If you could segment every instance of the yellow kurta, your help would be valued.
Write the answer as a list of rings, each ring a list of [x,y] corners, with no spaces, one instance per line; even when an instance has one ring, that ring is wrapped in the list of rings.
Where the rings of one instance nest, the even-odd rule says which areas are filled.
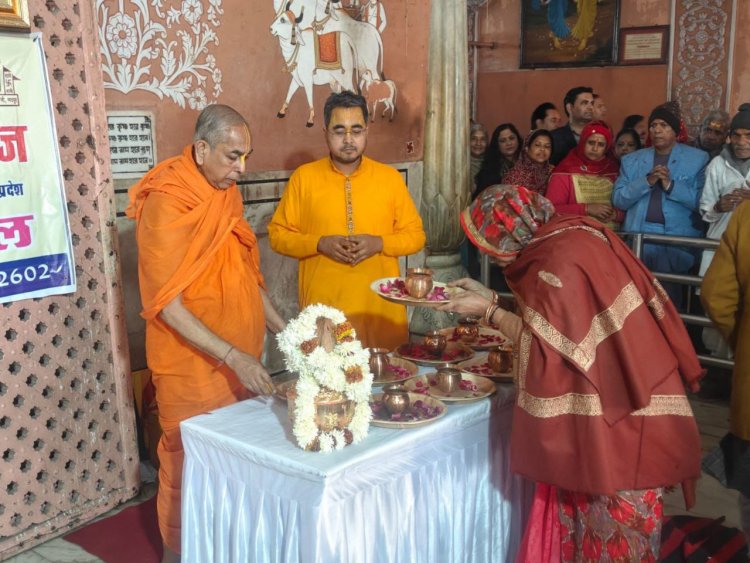
[[[408,340],[406,308],[382,299],[370,290],[371,283],[380,278],[400,275],[398,257],[419,251],[424,246],[425,238],[421,219],[399,172],[393,168],[364,157],[358,169],[350,176],[354,234],[368,234],[383,237],[383,251],[353,266],[337,262],[319,253],[317,247],[320,237],[331,235],[347,236],[345,188],[346,177],[326,158],[299,167],[292,176],[268,228],[271,247],[277,252],[299,259],[299,300],[301,308],[313,303],[322,303],[342,310],[354,326],[364,346],[394,348]]]
[[[731,433],[744,440],[750,440],[750,347],[748,343],[750,339],[750,203],[744,202],[735,211],[722,237],[721,243],[704,278],[701,288],[701,300],[709,316],[732,348],[735,353],[731,398],[730,425]]]

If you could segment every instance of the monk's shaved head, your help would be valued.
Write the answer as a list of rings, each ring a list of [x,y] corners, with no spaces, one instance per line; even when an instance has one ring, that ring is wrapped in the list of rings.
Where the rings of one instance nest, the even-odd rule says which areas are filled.
[[[195,143],[202,140],[207,142],[210,147],[214,148],[221,142],[225,141],[230,129],[237,127],[243,127],[249,131],[249,127],[246,121],[241,114],[229,106],[220,104],[214,104],[206,107],[200,114],[197,121],[193,141]]]

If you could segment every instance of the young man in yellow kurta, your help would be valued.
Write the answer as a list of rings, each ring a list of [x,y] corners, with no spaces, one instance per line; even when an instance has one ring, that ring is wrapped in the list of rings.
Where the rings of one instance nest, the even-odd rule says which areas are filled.
[[[408,340],[406,307],[388,302],[375,294],[369,287],[377,279],[400,275],[398,257],[418,252],[424,246],[425,236],[420,217],[399,172],[391,167],[363,156],[367,143],[367,105],[362,96],[345,91],[330,96],[325,105],[325,133],[330,156],[299,167],[292,176],[268,228],[271,247],[277,252],[299,259],[299,302],[301,308],[314,303],[321,303],[341,309],[354,326],[364,346],[392,349]]]

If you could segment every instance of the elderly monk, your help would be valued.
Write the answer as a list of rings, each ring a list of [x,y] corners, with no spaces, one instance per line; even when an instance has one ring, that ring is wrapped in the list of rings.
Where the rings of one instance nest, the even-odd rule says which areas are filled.
[[[164,545],[164,561],[179,561],[181,485],[184,456],[178,423],[192,416],[248,398],[252,393],[267,395],[273,390],[270,377],[260,362],[266,327],[275,332],[285,327],[267,295],[259,264],[259,254],[255,235],[243,217],[243,205],[235,180],[245,171],[245,158],[253,151],[249,127],[241,115],[228,106],[212,105],[200,112],[192,143],[178,156],[160,163],[131,189],[127,215],[137,221],[140,289],[146,322],[146,352],[153,379],[163,435],[157,448],[160,462],[157,506],[159,523]]]
[[[380,278],[399,275],[398,257],[419,251],[426,241],[421,219],[398,171],[366,157],[368,112],[365,98],[348,91],[329,96],[324,108],[325,132],[330,156],[299,167],[292,176],[268,228],[271,246],[277,252],[299,259],[299,306],[321,303],[341,309],[354,326],[364,346],[393,348],[407,341],[408,331],[405,307],[385,301],[369,289],[372,282]]]
[[[697,427],[683,387],[686,383],[695,389],[702,371],[681,318],[656,279],[613,232],[591,217],[554,215],[553,205],[539,194],[521,187],[495,186],[484,191],[461,216],[461,224],[470,240],[499,264],[520,308],[520,317],[499,307],[496,294],[468,278],[451,284],[467,289],[439,308],[464,314],[480,314],[513,339],[517,390],[511,438],[511,470],[537,482],[537,491],[518,561],[656,561],[659,557],[663,488],[683,481],[688,505],[694,498],[694,479],[700,476],[700,443]]]

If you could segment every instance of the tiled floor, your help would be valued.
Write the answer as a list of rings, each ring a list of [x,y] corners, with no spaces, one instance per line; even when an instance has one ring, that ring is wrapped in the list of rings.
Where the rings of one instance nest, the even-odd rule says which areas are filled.
[[[726,489],[711,477],[704,475],[698,485],[697,504],[690,513],[699,516],[713,517],[726,516],[726,525],[739,527],[739,510],[737,504],[737,492]],[[9,559],[7,563],[99,563],[100,559],[89,554],[77,546],[62,539],[57,538]],[[714,448],[726,432],[728,425],[728,407],[725,401],[696,400],[692,402],[701,433],[704,454]],[[680,488],[665,497],[665,514],[678,514],[685,513]],[[139,497],[113,511],[108,516],[131,504],[144,501],[155,493],[154,484],[146,486]]]

